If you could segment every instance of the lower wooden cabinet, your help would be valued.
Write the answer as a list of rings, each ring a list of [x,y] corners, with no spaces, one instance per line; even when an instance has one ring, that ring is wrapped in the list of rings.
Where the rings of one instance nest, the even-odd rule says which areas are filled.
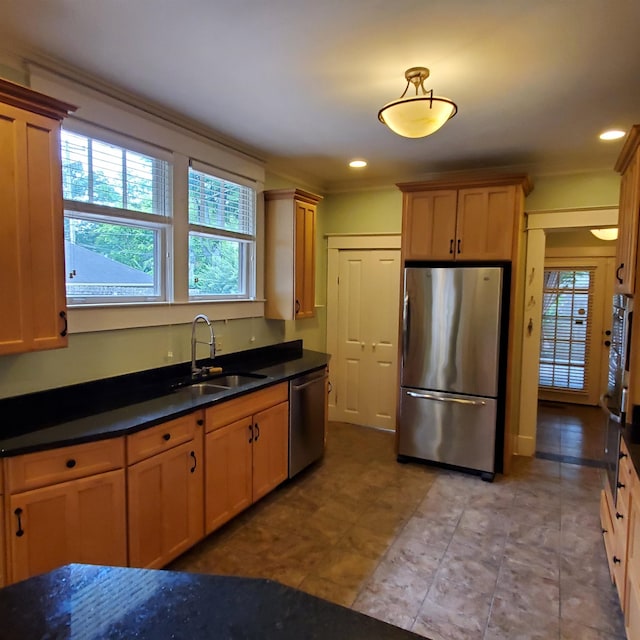
[[[216,406],[206,410],[205,458],[206,462],[205,493],[205,530],[207,534],[213,531],[284,481],[288,475],[288,386],[286,382]]]
[[[128,453],[142,451],[150,454],[157,450],[150,446],[138,447],[141,438],[146,441],[155,440],[160,451],[128,466],[128,532],[129,566],[144,568],[160,568],[198,542],[204,536],[203,513],[203,476],[202,433],[198,426],[198,413],[162,424],[127,438]],[[187,429],[190,436],[184,442]]]
[[[125,475],[124,468],[7,496],[8,541],[10,582],[15,582],[71,562],[125,566],[127,561],[125,502]]]
[[[4,539],[5,522],[4,521],[4,496],[0,492],[0,588],[4,587],[7,582],[5,561],[6,549]],[[0,472],[0,479],[2,475]]]
[[[640,483],[624,441],[621,447],[615,507],[608,488],[602,491],[600,514],[607,558],[612,579],[616,586],[625,620],[626,635],[629,640],[640,640]]]

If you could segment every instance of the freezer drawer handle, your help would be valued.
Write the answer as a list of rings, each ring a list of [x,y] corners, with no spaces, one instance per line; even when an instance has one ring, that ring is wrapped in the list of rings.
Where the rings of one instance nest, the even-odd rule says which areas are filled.
[[[414,398],[434,400],[438,401],[476,406],[485,406],[487,402],[479,400],[477,401],[459,398],[441,397],[429,394],[412,392],[413,391],[406,391],[407,395]]]

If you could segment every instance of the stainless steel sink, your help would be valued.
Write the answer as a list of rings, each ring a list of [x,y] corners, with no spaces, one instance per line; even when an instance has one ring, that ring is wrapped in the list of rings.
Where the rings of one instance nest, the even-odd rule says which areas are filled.
[[[214,377],[210,381],[211,384],[220,386],[226,388],[235,388],[250,383],[254,382],[258,379],[263,379],[267,377],[267,375],[250,373],[240,373],[238,374],[228,374]]]
[[[222,392],[227,390],[231,387],[219,385],[208,382],[203,382],[201,383],[193,384],[186,388],[194,395],[199,396],[214,394]]]
[[[257,380],[266,378],[267,376],[263,374],[249,373],[238,373],[236,374],[228,374],[216,376],[211,379],[193,384],[188,387],[193,395],[200,396],[214,394],[251,383]]]

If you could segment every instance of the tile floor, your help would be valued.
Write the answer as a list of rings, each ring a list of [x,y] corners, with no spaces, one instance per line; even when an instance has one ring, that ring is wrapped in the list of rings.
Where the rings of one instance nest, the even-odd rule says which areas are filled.
[[[176,570],[270,578],[437,640],[506,640],[545,639],[616,640],[624,638],[623,622],[614,587],[610,583],[599,525],[599,469],[534,458],[515,458],[514,472],[489,484],[474,476],[431,468],[420,464],[398,464],[394,458],[393,434],[340,423],[331,423],[324,460],[275,491],[167,567]]]

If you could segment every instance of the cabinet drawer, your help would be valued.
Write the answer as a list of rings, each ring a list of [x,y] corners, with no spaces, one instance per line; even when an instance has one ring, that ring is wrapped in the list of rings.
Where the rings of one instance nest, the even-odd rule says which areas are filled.
[[[288,383],[282,383],[211,407],[206,409],[206,430],[209,432],[275,405],[288,400]]]
[[[127,445],[127,461],[130,465],[194,439],[197,428],[197,422],[202,413],[198,412],[157,425],[126,437]]]
[[[12,493],[54,484],[124,467],[124,437],[60,448],[12,457],[6,459],[7,491]]]

